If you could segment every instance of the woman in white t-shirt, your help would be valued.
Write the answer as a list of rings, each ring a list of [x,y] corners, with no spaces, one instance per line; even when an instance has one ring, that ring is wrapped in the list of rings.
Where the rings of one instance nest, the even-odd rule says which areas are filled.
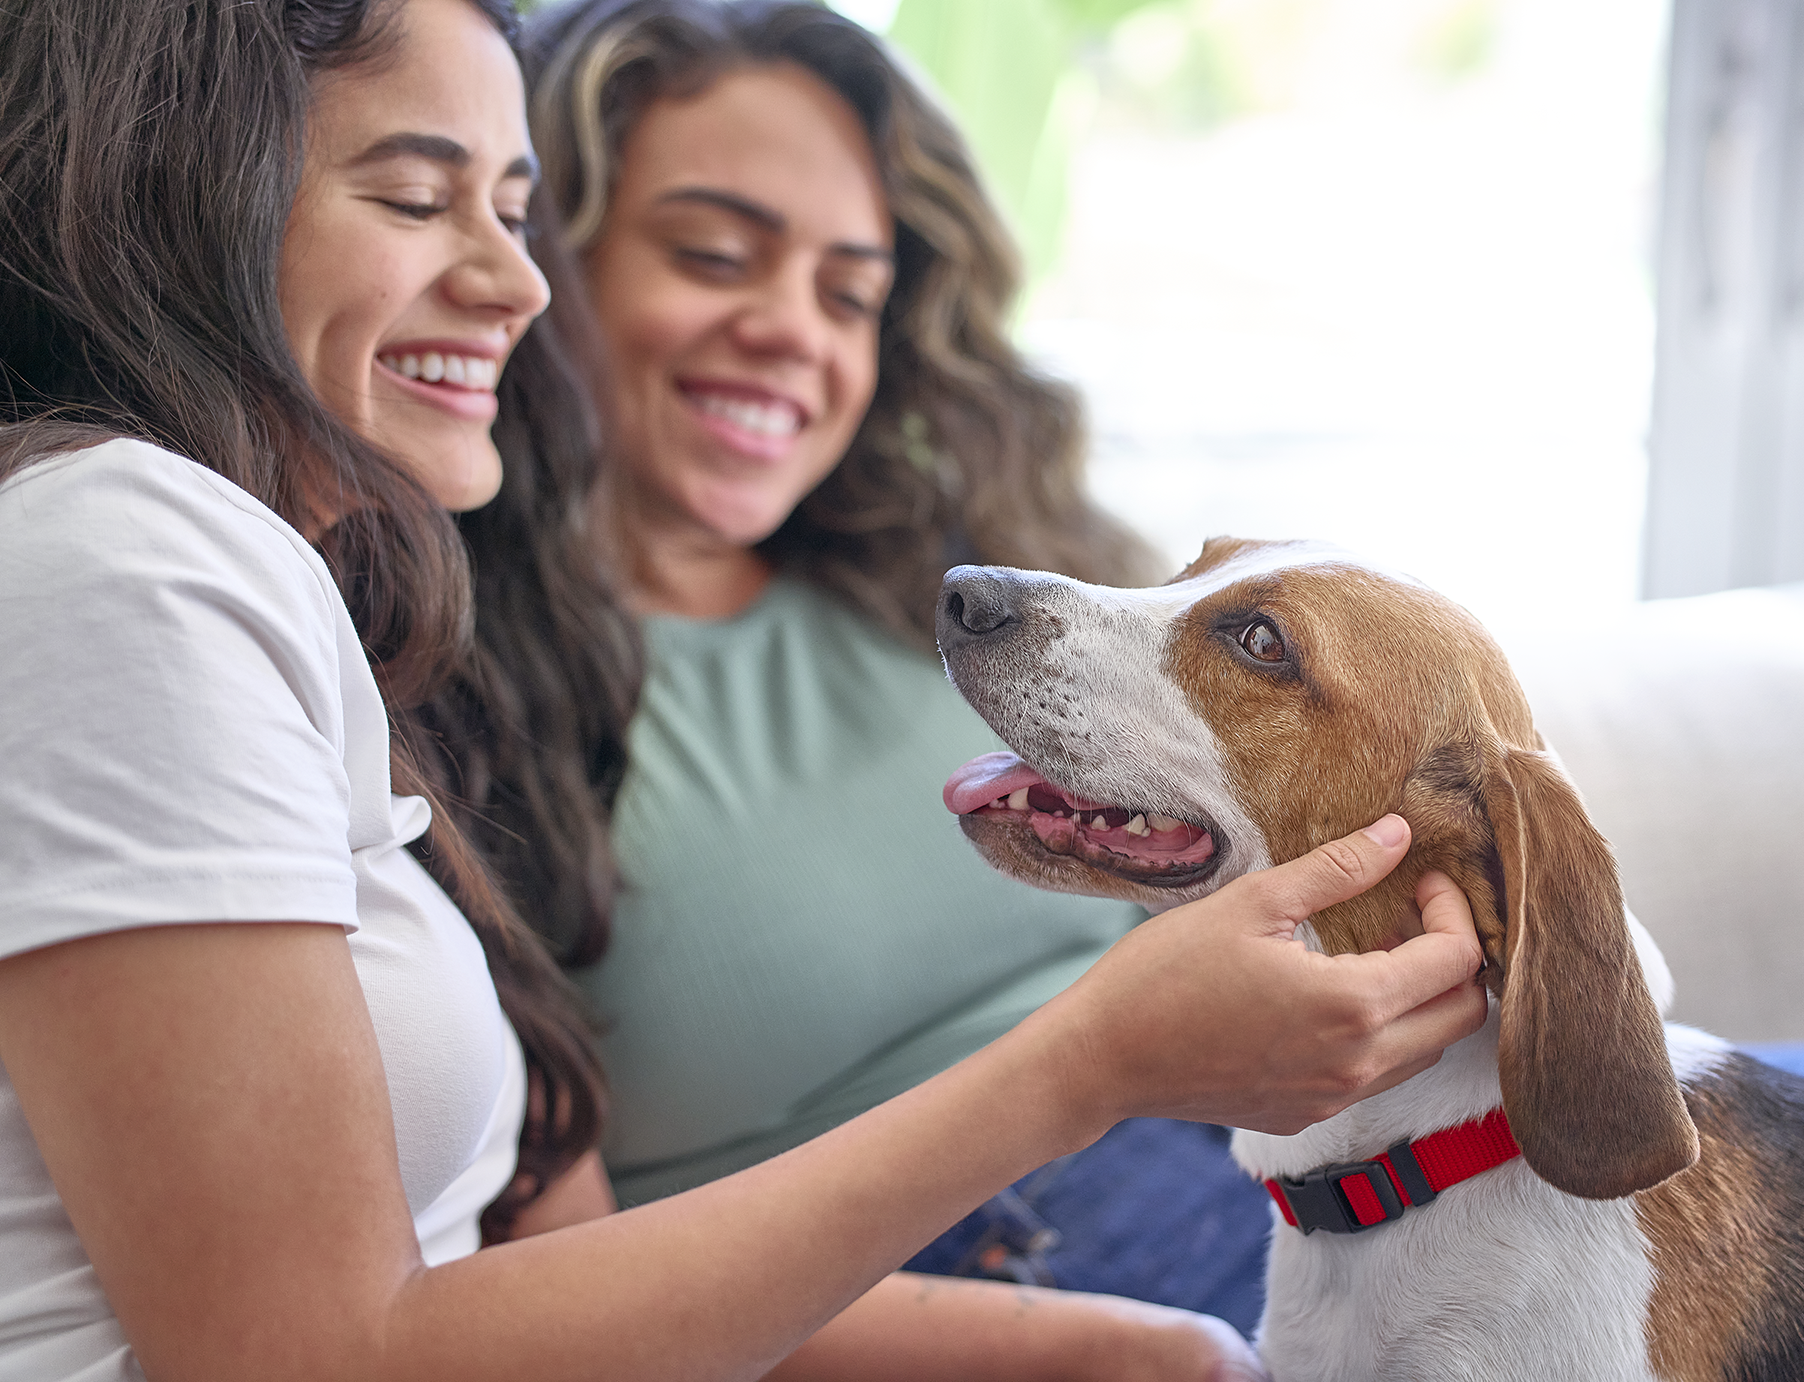
[[[595,1221],[597,1077],[553,977],[448,824],[434,825],[406,737],[410,713],[456,653],[467,621],[467,573],[445,510],[483,503],[498,485],[494,387],[504,363],[563,377],[579,428],[573,371],[535,322],[548,291],[523,242],[535,168],[500,0],[29,0],[0,9],[0,648],[0,1379],[751,1378],[781,1363],[783,1376],[1249,1376],[1251,1361],[1196,1316],[1127,1307],[1113,1335],[1093,1302],[1006,1311],[976,1282],[869,1329],[859,1298],[921,1244],[1002,1186],[1134,1113],[1188,1116],[1288,1131],[1417,1070],[1482,1019],[1476,937],[1450,888],[1425,900],[1429,934],[1387,955],[1324,959],[1291,942],[1296,920],[1377,880],[1402,857],[1407,833],[1398,819],[1144,925],[1030,1021],[944,1075],[792,1152],[693,1192]]]

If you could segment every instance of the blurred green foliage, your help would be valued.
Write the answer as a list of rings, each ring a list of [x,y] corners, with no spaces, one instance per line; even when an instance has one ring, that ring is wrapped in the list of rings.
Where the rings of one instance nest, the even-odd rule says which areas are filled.
[[[1495,54],[1501,0],[1087,0],[900,0],[887,36],[923,70],[962,125],[991,189],[1021,240],[1031,281],[1045,276],[1057,260],[1065,218],[1067,172],[1074,147],[1099,109],[1168,132],[1199,131],[1240,116],[1289,108],[1328,66],[1380,61],[1397,80],[1448,86],[1480,73]],[[1343,46],[1350,26],[1379,41]]]
[[[887,36],[925,71],[969,138],[988,184],[1020,239],[1030,279],[1044,275],[1056,260],[1065,217],[1067,173],[1074,144],[1097,101],[1095,79],[1082,60],[1085,49],[1099,44],[1116,24],[1153,0],[901,0]]]
[[[1252,3],[1224,3],[1220,0],[1169,0],[1145,7],[1116,27],[1110,37],[1107,66],[1112,100],[1152,123],[1198,130],[1259,110],[1282,108],[1294,99],[1313,34],[1321,26],[1327,5],[1323,0],[1256,0]]]
[[[1496,44],[1499,25],[1496,0],[1461,0],[1434,17],[1424,28],[1411,55],[1417,69],[1427,75],[1449,82],[1457,81],[1482,69],[1489,62]]]
[[[1188,0],[898,0],[886,36],[924,73],[968,137],[988,186],[1021,243],[1030,284],[1047,276],[1058,260],[1066,215],[1068,173],[1074,148],[1101,108],[1167,130],[1202,130],[1245,114],[1286,108],[1306,80],[1312,52],[1338,10],[1376,19],[1402,17],[1411,37],[1401,59],[1419,81],[1453,84],[1484,70],[1496,47],[1501,0]],[[886,9],[883,0],[828,1],[863,16]],[[550,0],[515,0],[523,14]]]

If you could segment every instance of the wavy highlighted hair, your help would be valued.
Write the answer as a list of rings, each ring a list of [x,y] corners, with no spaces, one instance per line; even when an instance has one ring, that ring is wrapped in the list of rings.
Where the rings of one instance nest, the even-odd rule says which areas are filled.
[[[866,29],[818,5],[788,0],[575,0],[529,20],[524,47],[534,140],[574,251],[584,254],[602,237],[623,148],[642,113],[658,98],[696,95],[726,71],[753,65],[794,62],[845,98],[869,136],[895,225],[896,277],[880,325],[878,382],[872,406],[840,463],[758,549],[780,568],[839,594],[859,610],[906,638],[930,644],[938,585],[947,566],[966,561],[1049,569],[1101,584],[1137,583],[1155,576],[1151,551],[1088,499],[1083,484],[1084,429],[1074,390],[1030,370],[1007,336],[1006,321],[1021,280],[1018,256],[955,127]]]

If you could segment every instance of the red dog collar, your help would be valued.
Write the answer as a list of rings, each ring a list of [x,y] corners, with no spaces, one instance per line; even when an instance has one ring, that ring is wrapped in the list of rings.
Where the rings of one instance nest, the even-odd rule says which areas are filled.
[[[1372,1161],[1331,1164],[1309,1171],[1300,1178],[1274,1178],[1263,1181],[1289,1225],[1307,1234],[1319,1228],[1338,1233],[1355,1233],[1401,1217],[1405,1207],[1427,1205],[1443,1189],[1507,1162],[1521,1153],[1500,1107],[1481,1118],[1415,1140],[1398,1143]]]

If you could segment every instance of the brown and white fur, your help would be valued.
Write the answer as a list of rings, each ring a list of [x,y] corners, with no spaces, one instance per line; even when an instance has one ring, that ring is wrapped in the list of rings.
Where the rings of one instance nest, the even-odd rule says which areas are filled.
[[[1399,811],[1414,831],[1406,861],[1377,889],[1313,917],[1311,942],[1332,953],[1377,949],[1420,930],[1412,893],[1425,870],[1448,872],[1469,897],[1488,960],[1489,1021],[1428,1071],[1293,1137],[1237,1132],[1234,1155],[1260,1178],[1361,1158],[1503,1106],[1523,1155],[1363,1234],[1300,1233],[1276,1220],[1260,1348],[1277,1382],[1503,1378],[1691,1382],[1804,1377],[1804,1083],[1755,1063],[1712,1036],[1660,1022],[1672,985],[1657,951],[1625,911],[1613,859],[1568,779],[1535,730],[1525,698],[1498,647],[1466,612],[1422,586],[1312,545],[1217,539],[1170,585],[1136,592],[1093,587],[1052,575],[967,566],[949,574],[941,597],[940,640],[951,680],[1043,783],[971,804],[988,778],[967,782],[959,809],[964,831],[997,868],[1045,888],[1134,899],[1158,911]]]

